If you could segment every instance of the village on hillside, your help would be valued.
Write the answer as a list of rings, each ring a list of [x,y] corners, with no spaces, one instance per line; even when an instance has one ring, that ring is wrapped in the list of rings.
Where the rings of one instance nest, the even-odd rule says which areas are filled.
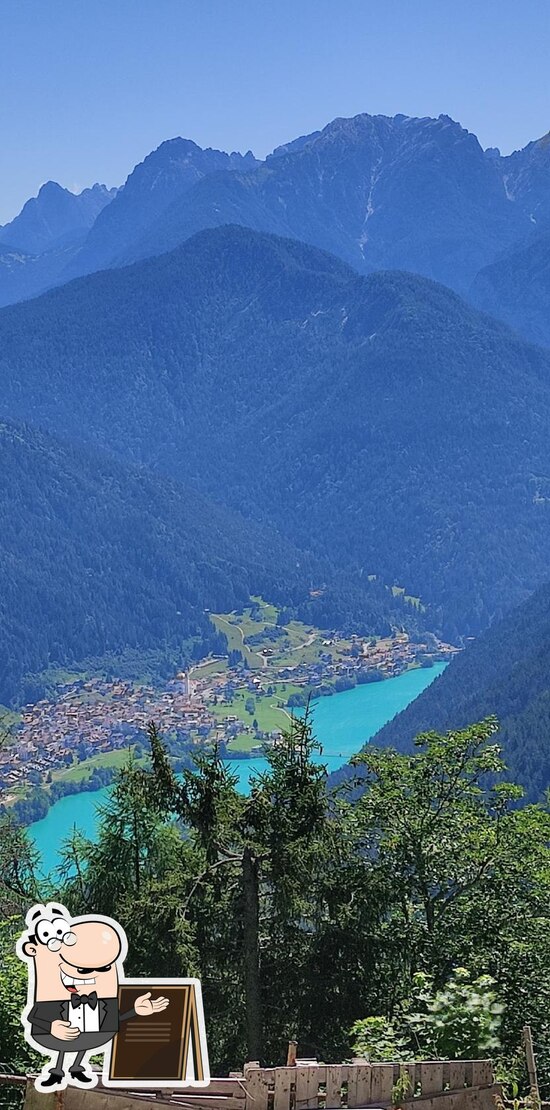
[[[307,696],[343,691],[359,683],[394,677],[408,669],[447,660],[458,650],[427,632],[421,640],[413,640],[403,631],[386,638],[344,637],[335,630],[323,631],[296,621],[281,622],[281,611],[258,598],[243,613],[211,614],[211,620],[228,638],[228,655],[203,659],[187,672],[180,672],[162,685],[108,679],[97,674],[59,683],[54,696],[23,708],[0,757],[0,776],[5,789],[4,804],[21,797],[25,789],[60,779],[81,780],[97,767],[116,766],[122,752],[135,744],[140,752],[148,723],[154,720],[163,735],[171,738],[181,752],[216,741],[233,757],[259,753],[263,745],[276,742],[294,706],[304,704]]]

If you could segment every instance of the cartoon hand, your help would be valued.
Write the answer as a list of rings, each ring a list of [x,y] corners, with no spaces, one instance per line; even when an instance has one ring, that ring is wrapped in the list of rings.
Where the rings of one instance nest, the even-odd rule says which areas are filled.
[[[72,1040],[80,1034],[79,1028],[71,1025],[70,1021],[56,1020],[51,1023],[51,1035],[61,1040],[66,1041]]]
[[[134,1003],[134,1008],[138,1016],[147,1016],[165,1009],[169,1004],[169,999],[161,996],[154,1000],[151,999],[151,991],[137,998]]]

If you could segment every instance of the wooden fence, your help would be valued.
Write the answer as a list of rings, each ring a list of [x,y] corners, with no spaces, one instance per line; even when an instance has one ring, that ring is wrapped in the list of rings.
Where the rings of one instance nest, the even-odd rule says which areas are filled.
[[[406,1110],[494,1110],[494,1095],[498,1090],[494,1083],[491,1060],[473,1061],[444,1061],[412,1062],[403,1064],[355,1062],[348,1065],[328,1065],[300,1062],[291,1067],[261,1068],[253,1063],[245,1065],[244,1073],[227,1079],[213,1079],[206,1088],[139,1090],[106,1088],[100,1083],[92,1091],[69,1087],[63,1092],[54,1094],[37,1093],[30,1079],[27,1084],[25,1110],[140,1110],[138,1103],[179,1106],[187,1110],[358,1110],[362,1108],[387,1108],[398,1106]]]
[[[456,1092],[462,1095],[468,1089],[472,1092],[492,1088],[493,1084],[492,1062],[488,1060],[445,1062],[441,1061],[413,1062],[403,1064],[358,1062],[348,1065],[327,1065],[313,1064],[267,1069],[246,1065],[245,1070],[245,1110],[355,1110],[362,1107],[388,1107],[410,1103]]]

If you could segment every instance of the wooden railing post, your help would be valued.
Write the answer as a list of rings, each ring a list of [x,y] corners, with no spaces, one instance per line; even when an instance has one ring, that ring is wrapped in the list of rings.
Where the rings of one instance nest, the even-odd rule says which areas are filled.
[[[287,1057],[287,1067],[293,1067],[296,1065],[297,1047],[297,1040],[290,1040],[288,1044]]]
[[[528,1075],[531,1091],[535,1093],[538,1102],[540,1102],[540,1098],[537,1073],[535,1056],[533,1046],[532,1034],[530,1025],[525,1025],[523,1029],[523,1038],[526,1055]]]

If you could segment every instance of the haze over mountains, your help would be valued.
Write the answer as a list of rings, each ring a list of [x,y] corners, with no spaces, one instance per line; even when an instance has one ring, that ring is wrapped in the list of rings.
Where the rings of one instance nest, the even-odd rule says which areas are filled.
[[[70,241],[72,237],[85,234],[92,226],[100,212],[116,196],[116,189],[109,189],[99,184],[75,194],[50,180],[42,186],[36,198],[31,198],[14,220],[0,228],[0,242],[26,253],[37,254],[62,242]]]
[[[178,200],[136,245],[133,258],[168,249],[199,229],[231,222],[300,239],[335,253],[361,272],[390,268],[413,270],[465,292],[478,270],[530,228],[523,201],[525,187],[511,200],[504,189],[502,160],[485,155],[475,137],[445,116],[436,120],[362,115],[351,119],[334,120],[321,133],[270,159],[251,175],[227,175],[202,181],[184,203]]]
[[[550,347],[550,231],[541,231],[525,243],[505,254],[492,264],[479,272],[470,290],[470,299],[481,309],[507,322],[526,338]]]
[[[275,525],[289,540],[342,567],[355,565],[389,583],[396,581],[436,609],[437,621],[451,636],[478,632],[499,611],[537,586],[548,573],[550,441],[550,354],[520,341],[510,330],[473,310],[446,288],[410,274],[382,273],[362,277],[334,257],[297,242],[263,235],[238,227],[202,232],[172,253],[122,269],[96,274],[0,313],[0,413],[105,450],[197,488],[252,519]]]
[[[37,197],[29,200],[15,219],[0,228],[0,304],[9,303],[27,298],[56,283],[71,258],[82,245],[97,216],[116,194],[116,189],[108,189],[99,183],[77,195],[51,181],[42,186]]]
[[[188,139],[167,140],[134,169],[123,186],[97,216],[85,239],[64,258],[41,255],[38,242],[30,260],[4,263],[0,270],[0,304],[12,303],[72,278],[169,251],[201,229],[237,223],[257,230],[295,238],[329,251],[364,273],[382,269],[406,269],[440,281],[454,289],[485,307],[484,294],[477,288],[477,274],[541,235],[550,227],[550,146],[547,136],[504,158],[495,150],[483,150],[475,136],[444,114],[436,119],[363,115],[331,121],[324,129],[285,143],[262,163],[252,156],[201,148]],[[499,299],[498,284],[495,296],[486,298],[488,309],[522,330],[524,317],[513,311],[513,296]],[[527,321],[526,338],[545,339],[544,325],[534,334]]]
[[[177,138],[165,142],[134,169],[112,204],[96,222],[81,250],[64,275],[65,279],[122,264],[134,253],[135,245],[170,205],[176,197],[182,201],[198,182],[210,175],[224,172],[253,170],[259,164],[250,151],[244,156],[235,152],[230,155],[214,149],[202,149],[190,140]]]
[[[416,619],[454,639],[477,634],[550,576],[550,353],[519,338],[549,343],[550,144],[544,138],[503,159],[452,120],[360,115],[283,144],[265,160],[201,148],[187,139],[171,139],[145,158],[117,191],[98,184],[76,196],[50,182],[0,234],[0,303],[23,300],[0,311],[0,415],[9,423],[2,447],[9,472],[27,479],[4,484],[4,514],[23,523],[0,543],[9,588],[2,617],[12,660],[0,683],[11,698],[28,669],[76,657],[78,636],[61,599],[60,573],[83,628],[82,653],[180,643],[180,613],[185,613],[185,636],[209,640],[203,608],[228,607],[247,590],[275,594],[310,612],[312,585],[324,585],[315,617],[374,630]],[[391,597],[392,582],[421,598],[427,612],[418,617]],[[56,641],[52,608],[33,591],[41,579],[59,600],[62,633]],[[125,545],[138,518],[136,557],[125,566]],[[36,536],[24,559],[17,556],[17,536]],[[44,610],[43,626],[32,647],[32,613]],[[133,616],[128,611],[135,592],[145,600]],[[214,571],[201,577],[205,551]],[[20,614],[21,650],[16,652],[17,610]],[[467,303],[511,323],[516,332]]]

